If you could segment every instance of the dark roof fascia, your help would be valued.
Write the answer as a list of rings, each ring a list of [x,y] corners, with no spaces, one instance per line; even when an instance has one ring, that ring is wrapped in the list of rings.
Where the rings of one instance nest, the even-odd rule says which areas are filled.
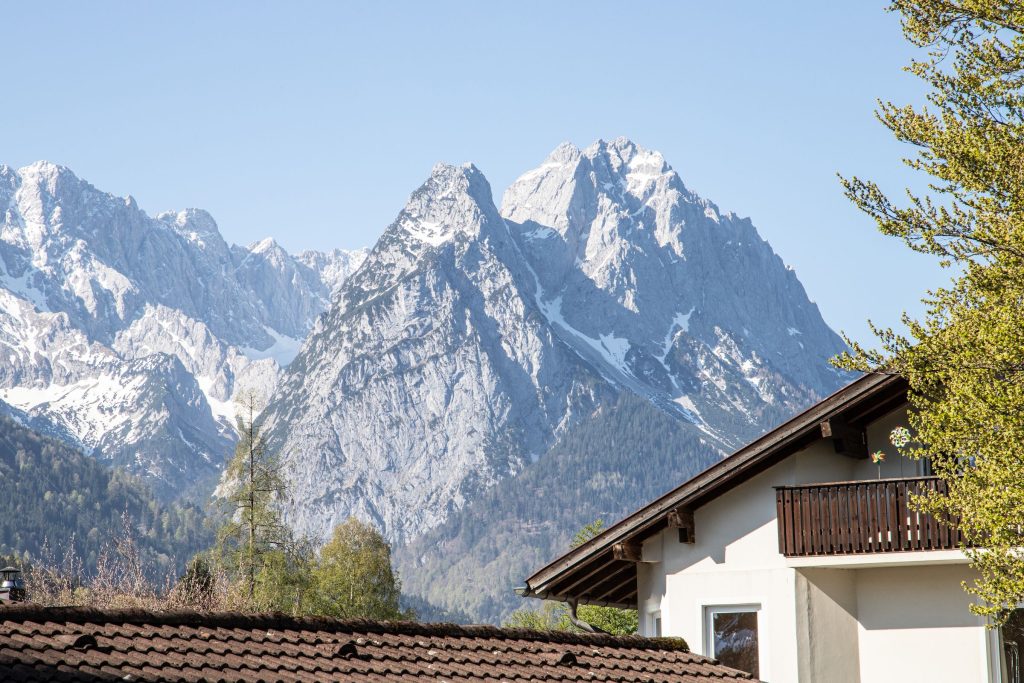
[[[806,446],[808,437],[818,430],[821,422],[835,417],[849,407],[886,391],[905,391],[905,382],[900,376],[878,373],[871,373],[862,376],[798,415],[784,423],[637,511],[618,522],[586,543],[570,551],[534,573],[527,581],[522,596],[543,598],[567,596],[549,594],[547,589],[572,569],[597,558],[603,553],[609,553],[615,544],[643,539],[665,527],[667,515],[671,510],[698,502],[702,504],[723,493],[764,469],[772,460],[777,461]]]

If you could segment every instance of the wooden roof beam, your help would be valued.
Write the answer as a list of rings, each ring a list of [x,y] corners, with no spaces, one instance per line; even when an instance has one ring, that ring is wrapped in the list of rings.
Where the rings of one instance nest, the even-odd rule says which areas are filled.
[[[594,599],[601,601],[607,601],[622,602],[619,600],[613,600],[614,596],[624,588],[635,585],[637,577],[632,575],[626,578],[625,580],[618,583],[608,590],[603,592]]]
[[[600,556],[592,569],[578,577],[566,586],[561,586],[556,583],[546,589],[538,589],[545,593],[556,595],[567,595],[580,585],[588,581],[599,573],[610,568],[610,573],[614,573],[620,570],[619,564],[605,554],[604,558]],[[572,573],[566,578],[573,579]],[[630,570],[635,571],[635,568],[629,567]]]
[[[678,529],[679,542],[689,544],[695,543],[695,532],[694,513],[692,509],[688,507],[679,507],[668,512],[667,519],[667,527]]]
[[[863,428],[857,428],[845,421],[835,418],[830,418],[819,423],[822,438],[833,440],[835,452],[855,459],[866,459],[868,455],[866,432]]]
[[[612,554],[614,559],[634,563],[642,562],[642,546],[640,542],[627,541],[617,543],[612,546]]]

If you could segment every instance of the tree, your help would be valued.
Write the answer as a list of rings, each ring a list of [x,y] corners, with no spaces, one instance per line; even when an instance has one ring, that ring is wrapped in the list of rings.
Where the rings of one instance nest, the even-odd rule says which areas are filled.
[[[504,624],[509,627],[528,628],[536,630],[560,630],[579,631],[570,618],[569,606],[564,603],[545,601],[538,609],[522,608],[513,612]],[[639,624],[638,611],[593,605],[580,605],[577,609],[577,618],[601,631],[618,635],[628,635],[636,633]],[[582,545],[602,532],[604,528],[603,519],[598,519],[586,525],[575,534],[571,544],[571,549]]]
[[[293,540],[280,549],[267,553],[256,577],[255,604],[262,610],[280,611],[298,615],[309,613],[308,596],[312,586],[312,573],[316,563],[315,543],[308,539]]]
[[[253,391],[241,392],[237,400],[236,430],[239,438],[234,455],[226,470],[228,490],[222,501],[226,509],[225,521],[218,532],[218,543],[222,560],[241,583],[250,607],[257,607],[257,578],[270,558],[285,551],[291,539],[290,531],[283,523],[276,505],[278,499],[284,495],[285,486],[277,457],[267,451],[264,437],[257,419],[261,407],[259,398]]]
[[[540,607],[535,609],[527,608],[521,608],[514,611],[510,614],[504,624],[505,627],[514,628],[521,628],[544,631],[561,630],[573,630],[568,617],[568,609],[567,604],[553,601],[543,601]]]
[[[320,550],[319,557],[311,572],[311,586],[307,608],[308,613],[345,618],[359,618],[392,620],[413,618],[412,612],[404,612],[399,608],[400,582],[392,569],[390,548],[377,529],[354,518],[350,518],[334,528],[331,540]]]
[[[875,329],[881,349],[871,351],[851,342],[852,351],[836,361],[845,368],[896,372],[909,380],[911,442],[901,450],[910,457],[929,458],[936,474],[948,482],[949,496],[935,494],[914,501],[924,511],[957,517],[966,541],[985,550],[966,549],[979,577],[966,589],[980,600],[970,608],[999,624],[1024,598],[1024,517],[1024,253],[1024,5],[993,0],[896,0],[889,9],[901,12],[904,35],[913,45],[927,50],[925,58],[906,67],[930,85],[927,107],[881,104],[877,116],[898,138],[916,148],[907,165],[929,177],[928,194],[907,193],[906,203],[896,204],[874,183],[854,177],[842,180],[847,196],[876,221],[882,233],[901,239],[912,250],[934,256],[954,273],[949,286],[926,294],[926,313],[920,322],[904,315],[907,334]]]

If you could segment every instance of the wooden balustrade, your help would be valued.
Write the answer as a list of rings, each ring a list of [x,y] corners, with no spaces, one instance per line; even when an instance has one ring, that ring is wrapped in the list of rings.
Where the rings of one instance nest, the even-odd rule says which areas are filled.
[[[776,487],[779,541],[780,552],[788,557],[958,549],[963,538],[954,521],[947,523],[915,510],[908,504],[911,496],[929,491],[945,492],[947,483],[936,477],[918,477]]]

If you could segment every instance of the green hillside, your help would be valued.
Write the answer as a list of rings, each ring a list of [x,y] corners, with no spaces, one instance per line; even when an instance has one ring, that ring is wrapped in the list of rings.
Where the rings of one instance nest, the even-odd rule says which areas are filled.
[[[87,570],[95,566],[100,547],[122,527],[121,516],[126,511],[135,524],[147,569],[157,580],[168,572],[179,570],[194,552],[208,545],[210,538],[204,526],[202,509],[188,505],[159,504],[145,485],[120,471],[114,470],[59,441],[36,433],[8,417],[0,415],[0,497],[4,502],[0,523],[0,554],[29,559],[39,557],[45,542],[59,554],[72,544]]]

